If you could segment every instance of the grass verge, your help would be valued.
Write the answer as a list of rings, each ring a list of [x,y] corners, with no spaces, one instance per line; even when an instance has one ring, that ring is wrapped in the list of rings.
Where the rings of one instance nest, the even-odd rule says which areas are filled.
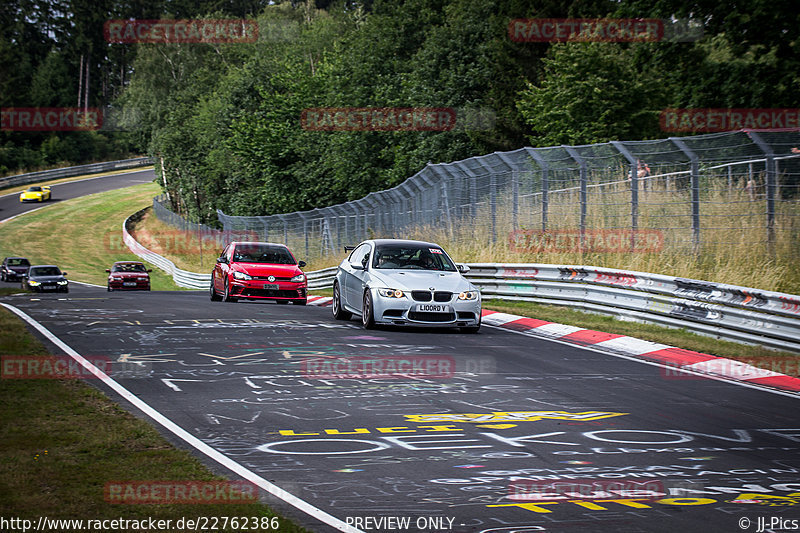
[[[104,489],[107,482],[136,480],[171,481],[180,480],[203,481],[224,479],[214,475],[187,451],[176,449],[148,423],[129,414],[103,394],[79,380],[25,379],[0,379],[0,439],[3,443],[3,459],[0,463],[0,516],[36,520],[41,516],[64,519],[112,519],[145,520],[151,518],[176,521],[183,517],[272,517],[276,515],[262,503],[238,504],[209,504],[199,505],[161,504],[124,505],[105,502]],[[47,350],[10,311],[0,307],[0,354],[19,356],[46,356]],[[300,532],[305,530],[279,516],[280,531]],[[227,528],[223,531],[236,531],[240,528]]]
[[[124,220],[133,213],[152,203],[152,199],[160,190],[156,184],[143,184],[50,204],[44,208],[0,224],[0,257],[16,255],[27,257],[33,264],[55,264],[67,272],[70,280],[86,282],[105,286],[108,280],[105,271],[116,260],[141,260],[130,252],[122,240],[121,228]],[[174,290],[178,288],[170,276],[154,267],[151,276],[151,290]]]

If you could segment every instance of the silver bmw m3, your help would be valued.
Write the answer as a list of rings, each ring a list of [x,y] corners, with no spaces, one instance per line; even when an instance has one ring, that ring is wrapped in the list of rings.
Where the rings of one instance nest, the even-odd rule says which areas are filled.
[[[344,320],[349,319],[353,314],[361,316],[363,326],[369,330],[377,324],[446,327],[458,327],[465,332],[478,332],[481,322],[481,299],[479,290],[462,275],[470,269],[465,265],[457,265],[438,244],[419,241],[388,239],[374,239],[360,243],[339,266],[334,283],[332,307],[334,318]]]

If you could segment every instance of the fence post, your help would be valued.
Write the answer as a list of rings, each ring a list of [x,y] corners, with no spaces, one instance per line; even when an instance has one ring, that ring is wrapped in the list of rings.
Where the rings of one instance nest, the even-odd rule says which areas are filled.
[[[692,223],[693,243],[695,252],[699,252],[700,242],[700,202],[699,179],[699,158],[680,138],[670,137],[669,139],[685,154],[689,157],[691,164],[690,180],[691,198],[691,211]]]
[[[631,199],[631,251],[635,251],[636,235],[638,228],[639,200],[638,199],[638,160],[620,141],[611,141],[611,144],[626,158],[630,165]]]
[[[580,230],[580,243],[581,253],[585,252],[586,226],[588,195],[588,183],[587,166],[585,161],[580,155],[574,147],[561,145],[579,165],[580,187]]]
[[[749,136],[766,155],[765,172],[766,170],[766,208],[767,242],[770,253],[774,252],[773,248],[775,237],[774,231],[775,215],[775,205],[777,186],[777,162],[775,159],[775,155],[769,144],[764,141],[758,133],[750,131]]]
[[[515,170],[512,170],[512,229],[516,232],[519,228],[518,216],[519,206],[519,171]]]

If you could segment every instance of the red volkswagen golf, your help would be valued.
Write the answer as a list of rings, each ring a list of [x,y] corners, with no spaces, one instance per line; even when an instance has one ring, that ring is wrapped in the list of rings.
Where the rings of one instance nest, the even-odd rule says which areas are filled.
[[[290,302],[304,306],[307,302],[307,280],[305,275],[300,269],[305,266],[305,262],[296,260],[286,245],[260,242],[230,242],[218,259],[212,274],[210,289],[211,301],[224,301],[235,302],[239,299],[261,299],[274,300],[281,305]]]

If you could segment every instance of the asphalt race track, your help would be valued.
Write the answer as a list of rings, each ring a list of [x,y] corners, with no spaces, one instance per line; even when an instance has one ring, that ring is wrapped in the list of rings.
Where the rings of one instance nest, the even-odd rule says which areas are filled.
[[[757,518],[800,519],[800,423],[798,397],[682,374],[656,366],[490,327],[475,335],[440,330],[362,329],[357,321],[335,322],[328,308],[243,302],[211,302],[203,292],[108,293],[103,289],[72,284],[69,295],[17,295],[1,299],[33,317],[81,355],[111,361],[110,377],[187,432],[265,480],[362,531],[530,532],[534,531],[629,532],[673,532],[756,531]],[[268,502],[312,531],[333,531],[332,527],[262,492]],[[402,367],[405,376],[359,377],[366,367],[374,374]],[[217,472],[232,474],[208,457],[196,453]],[[131,404],[109,391],[127,408]],[[100,380],[89,380],[108,392]]]
[[[19,193],[7,194],[0,192],[0,221],[4,220],[23,213],[44,206],[51,205],[60,201],[105,191],[117,189],[139,184],[152,182],[154,178],[154,173],[151,168],[121,174],[92,178],[57,184],[51,186],[51,201],[39,203],[23,203],[19,201]]]

